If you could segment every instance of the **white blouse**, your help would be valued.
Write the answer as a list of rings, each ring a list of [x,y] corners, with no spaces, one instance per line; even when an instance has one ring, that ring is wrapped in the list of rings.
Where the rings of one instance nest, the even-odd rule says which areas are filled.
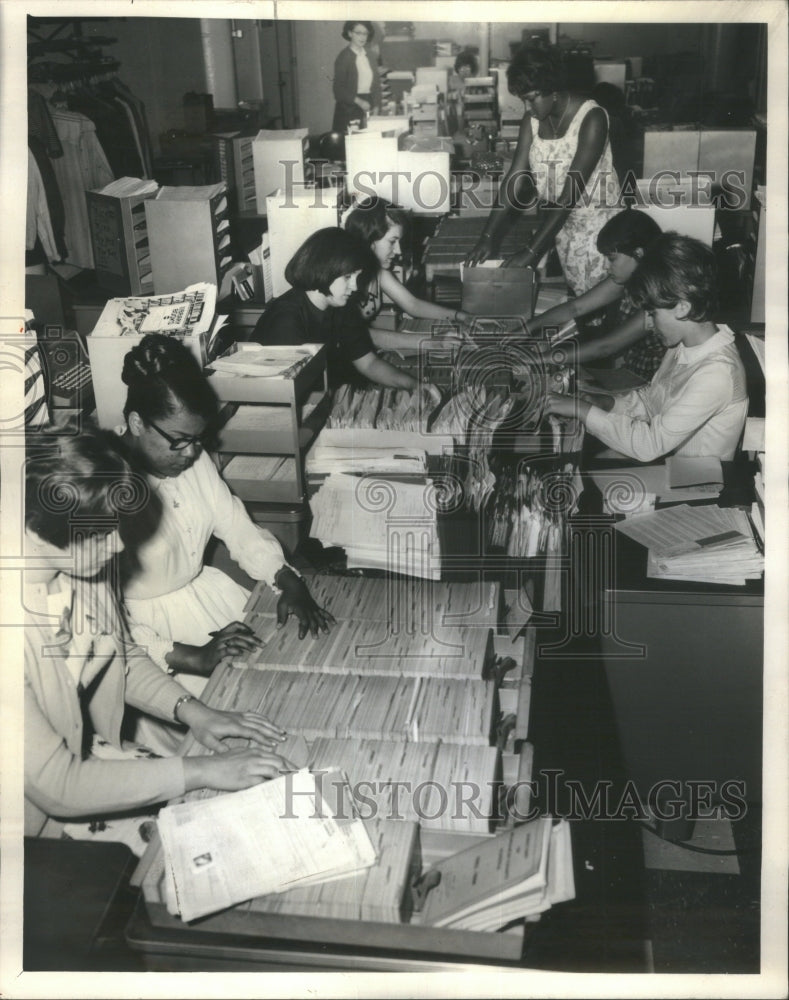
[[[232,494],[209,456],[204,452],[191,467],[176,477],[160,479],[149,475],[148,482],[161,500],[161,518],[154,534],[131,553],[135,568],[124,584],[124,596],[133,637],[163,669],[168,668],[164,658],[176,642],[202,646],[210,640],[210,632],[242,618],[248,592],[219,569],[203,565],[206,546],[213,534],[225,543],[231,556],[252,579],[264,581],[274,589],[274,576],[286,562],[280,543],[270,532],[252,522],[239,498]]]

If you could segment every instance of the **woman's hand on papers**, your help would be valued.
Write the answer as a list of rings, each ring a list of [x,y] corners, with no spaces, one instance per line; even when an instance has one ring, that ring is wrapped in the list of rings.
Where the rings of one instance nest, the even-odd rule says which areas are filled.
[[[282,592],[277,607],[277,628],[283,627],[291,614],[295,614],[299,621],[298,639],[303,639],[309,631],[315,639],[321,631],[328,634],[331,625],[335,624],[335,618],[327,611],[319,607],[310,594],[304,580],[288,567],[283,567],[277,574],[275,582]]]
[[[296,770],[294,766],[287,760],[273,753],[254,748],[228,750],[213,756],[188,756],[183,758],[186,791],[205,787],[218,790],[229,791],[241,790],[288,771]]]
[[[179,711],[179,721],[188,726],[195,737],[201,744],[211,750],[221,752],[225,750],[222,740],[228,737],[235,737],[247,739],[267,750],[274,749],[287,738],[285,731],[258,712],[253,711],[237,712],[217,710],[207,706],[197,699],[193,698],[184,702]]]

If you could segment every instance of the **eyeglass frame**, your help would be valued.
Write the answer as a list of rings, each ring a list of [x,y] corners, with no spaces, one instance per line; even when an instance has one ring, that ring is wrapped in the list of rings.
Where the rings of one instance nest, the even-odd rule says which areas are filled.
[[[209,433],[205,430],[201,435],[189,437],[178,438],[174,438],[149,419],[145,423],[152,427],[168,442],[170,450],[174,452],[185,451],[189,446],[198,447],[204,447],[205,439]]]

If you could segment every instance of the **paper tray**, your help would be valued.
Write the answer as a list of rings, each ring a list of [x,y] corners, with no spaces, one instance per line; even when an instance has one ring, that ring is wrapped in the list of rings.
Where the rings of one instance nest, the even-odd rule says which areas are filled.
[[[420,955],[441,955],[461,961],[519,962],[522,955],[525,930],[523,925],[506,932],[479,932],[447,929],[414,924],[403,924],[246,912],[237,907],[204,919],[191,926],[170,915],[163,904],[144,901],[150,925],[144,938],[126,934],[130,945],[146,951],[155,950],[159,941],[170,946],[166,950],[205,956],[208,949],[220,949],[232,941],[233,950],[244,948],[262,952],[273,944],[293,943],[316,947],[325,956],[331,948],[385,951],[405,962]]]

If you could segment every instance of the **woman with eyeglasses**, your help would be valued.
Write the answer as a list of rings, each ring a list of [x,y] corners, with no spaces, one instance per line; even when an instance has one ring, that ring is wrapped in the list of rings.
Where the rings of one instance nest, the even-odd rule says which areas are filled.
[[[289,764],[278,753],[286,734],[257,711],[236,712],[211,709],[160,670],[131,639],[112,584],[111,566],[123,547],[117,526],[122,512],[134,517],[148,490],[118,451],[115,435],[91,425],[66,425],[29,441],[25,467],[25,568],[22,575],[25,611],[24,692],[24,834],[54,836],[65,821],[67,835],[83,839],[103,830],[102,839],[121,839],[145,847],[130,819],[116,814],[149,808],[194,789],[238,790],[275,776]],[[145,713],[152,727],[170,722],[187,728],[206,751],[202,755],[157,757],[151,747],[128,743],[121,727],[129,708]],[[247,749],[229,749],[224,740],[239,736],[253,741]]]
[[[370,21],[345,21],[341,34],[349,43],[337,56],[334,66],[333,91],[336,102],[332,127],[333,132],[345,133],[352,121],[363,125],[368,114],[377,114],[381,98],[381,86],[375,58],[371,58],[367,46],[374,38],[374,28]]]
[[[281,592],[277,621],[282,626],[292,612],[299,618],[299,636],[328,632],[334,618],[315,604],[302,578],[288,566],[277,538],[251,521],[241,501],[231,493],[204,447],[216,422],[218,406],[214,392],[192,353],[175,337],[149,334],[125,356],[122,377],[128,389],[121,440],[132,465],[144,473],[151,490],[151,502],[124,526],[126,550],[123,566],[124,598],[134,638],[161,668],[176,675],[193,693],[199,693],[216,665],[228,656],[243,656],[258,643],[241,620],[249,592],[216,567],[204,566],[204,552],[212,535],[222,540],[243,572]]]
[[[586,96],[579,69],[563,58],[557,49],[537,50],[526,47],[516,53],[507,71],[508,87],[526,106],[511,167],[502,181],[497,202],[489,216],[477,244],[467,258],[468,264],[479,264],[494,254],[515,211],[538,205],[539,224],[529,245],[504,261],[504,266],[536,266],[554,241],[567,284],[574,295],[581,295],[606,278],[606,260],[596,247],[596,234],[619,209],[619,182],[613,167],[606,111]]]

